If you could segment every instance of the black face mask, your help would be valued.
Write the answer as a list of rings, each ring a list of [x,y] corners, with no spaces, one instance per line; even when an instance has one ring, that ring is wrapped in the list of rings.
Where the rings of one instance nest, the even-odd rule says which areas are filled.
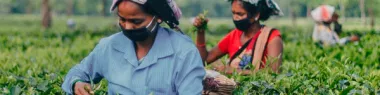
[[[251,24],[250,20],[248,16],[247,18],[245,18],[241,20],[235,20],[233,21],[235,25],[236,28],[241,31],[245,31],[248,30],[252,23]]]
[[[334,22],[334,31],[339,35],[342,31],[342,25],[337,22]]]
[[[154,17],[150,23],[145,27],[134,29],[127,29],[123,28],[123,27],[119,22],[119,25],[124,35],[134,42],[139,42],[144,41],[150,36],[154,34],[154,31],[156,27],[157,23],[155,21],[154,24],[152,24],[154,19],[156,18]],[[151,29],[151,30],[148,29],[149,27],[154,27],[152,28]]]

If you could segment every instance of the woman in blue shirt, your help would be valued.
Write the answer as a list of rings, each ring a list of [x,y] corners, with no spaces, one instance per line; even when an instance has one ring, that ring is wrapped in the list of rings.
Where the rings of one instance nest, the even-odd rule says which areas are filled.
[[[103,78],[108,81],[108,94],[114,94],[137,95],[147,95],[152,93],[155,95],[171,95],[175,94],[188,95],[201,94],[203,88],[202,84],[202,80],[205,74],[200,55],[197,49],[188,37],[180,33],[158,26],[161,21],[166,23],[172,28],[176,28],[178,24],[178,20],[181,13],[174,1],[170,0],[114,0],[110,10],[117,8],[117,13],[119,17],[119,22],[122,32],[117,33],[105,38],[101,39],[99,43],[89,55],[69,71],[62,85],[64,91],[71,94],[86,95],[92,91],[86,91],[86,87],[90,88],[90,81],[97,83]]]

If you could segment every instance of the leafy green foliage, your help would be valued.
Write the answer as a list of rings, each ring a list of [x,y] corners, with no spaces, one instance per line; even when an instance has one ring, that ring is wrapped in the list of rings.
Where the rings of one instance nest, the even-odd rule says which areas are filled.
[[[307,8],[311,8],[311,9],[323,4],[328,4],[336,7],[340,11],[347,11],[341,13],[348,17],[359,17],[360,12],[359,5],[359,0],[273,0],[277,2],[283,11],[285,16],[290,16],[292,11],[296,13],[297,17],[307,17]],[[231,17],[231,3],[226,0],[175,0],[181,9],[185,17],[192,17],[196,16],[204,10],[209,10],[209,17]],[[0,0],[0,14],[14,13],[23,14],[39,14],[41,10],[41,0]],[[73,1],[72,10],[74,15],[103,15],[103,10],[108,15],[112,14],[108,12],[108,8],[109,8],[113,0],[107,0],[103,4],[102,0],[70,0]],[[69,10],[69,0],[49,0],[52,10],[53,14],[66,14]],[[379,13],[380,8],[375,6],[379,4],[379,0],[366,0],[366,10],[371,9],[375,11],[374,13]]]
[[[362,31],[364,30],[345,31],[342,36],[358,33],[362,35],[360,43],[350,43],[345,46],[341,46],[325,48],[319,48],[312,43],[310,31],[313,27],[300,27],[276,26],[281,32],[284,45],[282,72],[278,74],[271,72],[270,68],[266,68],[253,75],[247,76],[243,76],[236,73],[228,77],[235,79],[239,84],[238,88],[233,93],[237,95],[262,94],[344,94],[380,94],[380,54],[379,31]],[[100,39],[118,31],[116,25],[110,25],[116,18],[109,19],[105,20],[100,18],[76,18],[79,26],[74,30],[67,30],[63,21],[56,17],[52,29],[42,30],[38,27],[39,19],[25,18],[30,16],[9,16],[0,22],[0,85],[0,94],[64,94],[60,87],[68,70],[89,54]],[[218,42],[226,33],[232,29],[231,24],[218,24],[211,22],[207,34],[207,47],[210,48],[216,46]],[[92,87],[95,91],[95,95],[106,94],[107,88],[107,83],[104,79],[100,84],[92,85]],[[193,26],[181,26],[187,29]],[[95,19],[97,22],[89,22]],[[226,57],[222,57],[224,62]]]
[[[373,32],[360,32],[360,34],[364,34],[361,41],[358,43],[351,43],[344,46],[329,47],[325,48],[320,48],[314,45],[312,39],[310,38],[311,34],[310,32],[305,32],[302,28],[288,27],[277,28],[282,32],[282,36],[284,43],[283,63],[281,67],[282,71],[280,74],[272,73],[268,67],[255,74],[248,76],[243,76],[238,74],[234,74],[229,77],[236,79],[240,84],[239,88],[233,93],[237,95],[258,94],[311,94],[315,93],[320,94],[340,94],[344,95],[349,94],[373,94],[380,90],[378,81],[380,81],[380,73],[379,69],[380,67],[379,63],[380,53],[379,49],[380,45],[377,41],[380,40],[376,35],[380,33],[368,34]],[[349,35],[358,31],[346,31],[344,35]]]

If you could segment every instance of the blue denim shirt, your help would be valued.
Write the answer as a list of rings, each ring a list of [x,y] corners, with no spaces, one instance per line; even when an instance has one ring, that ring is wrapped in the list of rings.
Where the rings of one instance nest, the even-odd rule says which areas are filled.
[[[122,34],[122,32],[117,33],[102,39],[92,52],[78,64],[73,67],[68,73],[62,85],[63,90],[68,93],[73,93],[72,88],[74,82],[78,80],[87,82],[91,79],[94,83],[98,83],[103,78],[108,81],[108,93],[112,95],[114,94],[135,95],[146,95],[150,94],[157,95],[197,95],[201,94],[203,87],[202,82],[205,72],[200,55],[190,38],[177,32],[172,31],[158,26],[159,29],[152,47],[144,58],[141,64],[139,64],[132,41]]]

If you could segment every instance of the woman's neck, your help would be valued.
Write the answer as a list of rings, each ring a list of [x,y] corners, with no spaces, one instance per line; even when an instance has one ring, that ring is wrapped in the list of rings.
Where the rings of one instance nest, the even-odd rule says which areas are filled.
[[[147,38],[145,41],[138,42],[135,42],[136,46],[136,49],[139,50],[148,50],[152,47],[154,40],[152,37]]]
[[[245,32],[243,34],[244,37],[249,39],[253,37],[259,30],[260,32],[261,26],[259,22],[254,22],[256,23],[253,23],[249,29]]]
[[[136,55],[138,59],[139,60],[147,55],[149,51],[152,47],[154,43],[155,38],[157,33],[155,33],[155,34],[147,38],[146,40],[138,42],[135,42],[135,49]]]

